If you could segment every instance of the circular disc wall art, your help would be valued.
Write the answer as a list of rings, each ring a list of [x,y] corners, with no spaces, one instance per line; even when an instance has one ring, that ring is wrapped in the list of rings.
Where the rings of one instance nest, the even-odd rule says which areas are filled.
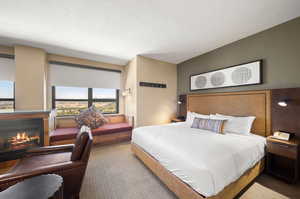
[[[190,76],[190,91],[214,88],[220,88],[245,85],[261,84],[262,82],[261,76],[262,60],[247,63],[233,66],[209,72],[193,75]]]
[[[250,69],[245,67],[242,67],[237,69],[232,72],[232,77],[231,75],[232,81],[236,84],[244,84],[248,82],[251,78],[252,77],[252,73]]]
[[[214,74],[211,76],[211,84],[214,86],[220,86],[224,84],[225,82],[225,74],[222,72],[218,72]]]
[[[207,78],[204,76],[198,76],[196,79],[195,83],[198,88],[204,88],[206,86],[207,82]]]

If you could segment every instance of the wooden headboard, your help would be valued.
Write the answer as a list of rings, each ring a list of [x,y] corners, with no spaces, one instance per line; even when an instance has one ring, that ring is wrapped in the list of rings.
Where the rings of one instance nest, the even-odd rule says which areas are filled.
[[[251,132],[263,136],[267,136],[271,134],[271,90],[264,90],[262,91],[257,91],[235,92],[222,93],[202,94],[191,94],[187,96],[187,110],[193,112],[204,114],[213,114],[217,113],[221,114],[237,116],[256,116]]]

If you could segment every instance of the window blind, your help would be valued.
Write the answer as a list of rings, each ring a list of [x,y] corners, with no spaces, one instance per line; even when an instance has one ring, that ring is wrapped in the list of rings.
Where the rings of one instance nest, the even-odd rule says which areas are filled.
[[[0,57],[0,80],[3,81],[15,81],[15,63],[14,59],[6,58],[4,58]]]
[[[52,86],[65,86],[76,87],[99,88],[103,88],[120,89],[121,79],[121,71],[115,71],[105,70],[88,67],[85,68],[84,66],[81,67],[64,64],[49,63],[49,75],[50,81]]]

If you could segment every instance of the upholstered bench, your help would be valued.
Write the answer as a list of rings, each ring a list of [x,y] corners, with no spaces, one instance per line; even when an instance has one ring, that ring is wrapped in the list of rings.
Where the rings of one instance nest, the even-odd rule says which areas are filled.
[[[133,118],[125,117],[125,115],[121,115],[110,115],[104,116],[110,121],[106,124],[98,128],[92,130],[93,139],[95,144],[106,144],[118,142],[131,140],[131,136],[133,127]],[[74,118],[69,117],[67,118],[56,118],[54,127],[52,129],[49,134],[50,140],[50,145],[57,145],[74,143],[76,137],[79,131],[75,122]]]

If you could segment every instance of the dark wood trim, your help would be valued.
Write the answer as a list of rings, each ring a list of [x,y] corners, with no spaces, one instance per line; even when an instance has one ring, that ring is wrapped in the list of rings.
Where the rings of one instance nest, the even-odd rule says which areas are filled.
[[[3,58],[11,59],[15,59],[15,56],[13,55],[5,54],[1,54],[0,52],[0,57]]]
[[[0,114],[0,120],[11,119],[23,119],[40,118],[48,118],[49,116],[49,112],[47,111],[43,111],[45,112],[8,112],[4,112]]]
[[[287,141],[278,140],[270,137],[268,137],[267,140],[267,146],[266,148],[267,152],[266,157],[267,155],[267,172],[272,175],[276,177],[284,180],[289,183],[295,183],[298,181],[299,173],[299,141],[298,139],[294,137]]]
[[[119,89],[116,89],[116,97],[117,101],[116,104],[117,102],[116,107],[116,113],[119,113]]]
[[[88,102],[90,100],[86,99],[55,99],[55,101],[84,101]]]
[[[14,103],[13,104],[14,110],[16,108],[15,105],[16,104],[15,101],[15,90],[16,86],[14,85],[16,85],[14,81],[13,90],[13,99]]]
[[[144,87],[160,88],[167,88],[167,84],[156,83],[146,82],[139,82],[139,86]]]
[[[88,88],[88,107],[91,107],[93,104],[93,88]]]
[[[96,102],[115,102],[119,100],[115,99],[105,98],[106,99],[102,98],[104,99],[94,99],[91,101]]]
[[[116,102],[118,100],[114,99],[90,99],[92,100],[86,99],[55,99],[55,101],[87,101],[89,105],[89,102],[112,102]],[[91,107],[92,103],[90,105]]]
[[[14,98],[0,98],[0,101],[14,101]]]
[[[55,61],[49,61],[49,64],[54,64],[66,66],[72,67],[83,68],[88,69],[99,70],[113,72],[121,73],[122,72],[121,70],[111,69],[104,68],[87,65],[77,64],[63,62]]]
[[[300,123],[298,117],[299,119],[300,111],[300,88],[284,88],[280,89],[272,89],[272,104],[271,108],[272,114],[272,132],[278,131],[282,131],[291,133],[293,134],[300,139]],[[278,101],[286,100],[288,105],[286,106],[288,107],[282,107],[278,105]]]
[[[55,109],[56,108],[55,97],[56,99],[55,86],[52,86],[52,108]]]
[[[109,134],[104,134],[93,136],[93,144],[98,146],[105,145],[122,142],[129,141],[131,140],[132,132],[133,131],[123,131],[125,132],[121,132]],[[49,144],[52,146],[53,145],[75,144],[75,139],[66,139],[68,140],[57,141],[53,141]]]

